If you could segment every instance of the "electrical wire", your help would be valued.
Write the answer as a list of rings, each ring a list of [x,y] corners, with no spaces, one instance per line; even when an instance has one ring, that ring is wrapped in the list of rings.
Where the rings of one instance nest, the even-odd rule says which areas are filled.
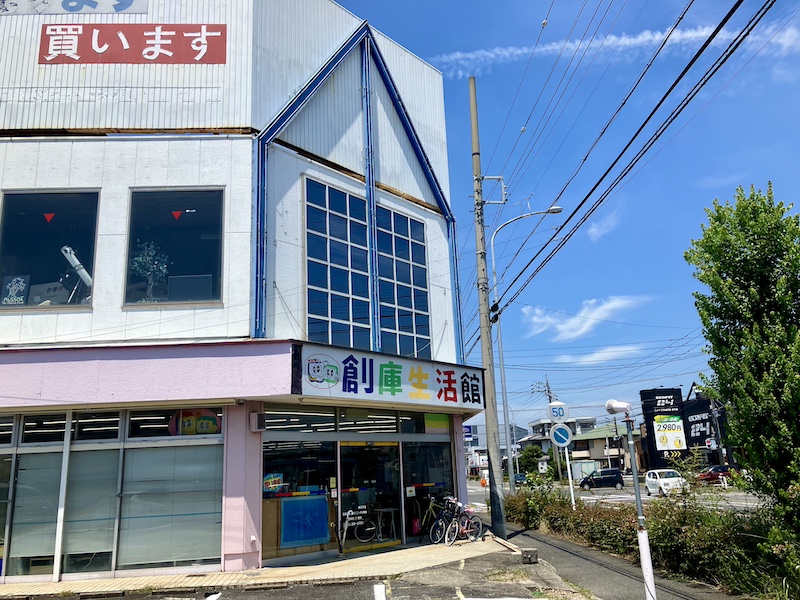
[[[734,39],[723,53],[673,111],[595,203],[580,219],[578,223],[570,230],[540,264],[515,294],[500,308],[500,313],[516,299],[535,276],[571,238],[577,230],[593,213],[636,164],[683,111],[689,103],[738,48],[744,40],[778,0],[768,0],[753,16],[746,26]],[[559,233],[579,211],[615,166],[667,97],[701,54],[710,44],[732,15],[730,11],[725,18],[706,41],[665,95],[614,161],[560,228]],[[541,253],[540,250],[529,262],[511,284],[513,286]],[[739,7],[743,0],[738,0],[731,11]]]

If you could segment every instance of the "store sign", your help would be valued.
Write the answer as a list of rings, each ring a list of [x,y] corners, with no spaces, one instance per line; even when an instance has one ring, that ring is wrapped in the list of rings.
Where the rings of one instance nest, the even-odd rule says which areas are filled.
[[[116,23],[110,24],[62,23],[42,25],[38,59],[38,63],[43,65],[52,64],[226,64],[227,24],[142,24]]]
[[[666,468],[671,466],[671,461],[684,457],[688,454],[686,437],[683,416],[683,404],[682,391],[678,388],[658,388],[649,390],[640,390],[640,396],[642,403],[643,415],[648,431],[646,439],[649,458],[650,468]]]
[[[68,14],[97,14],[148,13],[148,0],[0,0],[0,16],[35,15]]]
[[[322,346],[302,345],[302,395],[312,397],[339,398],[346,400],[362,400],[401,404],[424,405],[433,408],[457,410],[462,409],[478,411],[484,408],[483,370],[470,367],[422,361],[389,355]]]
[[[464,439],[465,442],[469,442],[473,441],[473,426],[464,425],[463,427]]]
[[[675,416],[659,415],[654,417],[655,442],[657,450],[662,451],[685,450],[687,446],[683,426],[683,422],[680,416]]]

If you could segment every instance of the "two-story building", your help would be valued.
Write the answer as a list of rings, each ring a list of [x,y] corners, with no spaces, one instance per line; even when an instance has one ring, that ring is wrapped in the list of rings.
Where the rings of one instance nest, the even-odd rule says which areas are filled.
[[[386,525],[381,543],[399,543],[415,528],[429,492],[465,493],[462,419],[483,410],[483,371],[463,365],[454,224],[449,199],[442,74],[331,0],[227,1],[99,0],[95,2],[5,3],[0,12],[0,547],[1,581],[258,568],[270,560],[297,553],[348,551],[378,542],[353,538],[355,526],[372,520]]]

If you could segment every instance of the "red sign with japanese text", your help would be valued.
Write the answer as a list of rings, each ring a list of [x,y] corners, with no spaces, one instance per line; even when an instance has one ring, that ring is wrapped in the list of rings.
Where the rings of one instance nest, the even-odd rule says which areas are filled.
[[[43,24],[38,60],[40,64],[226,64],[227,25],[195,24],[82,24]]]

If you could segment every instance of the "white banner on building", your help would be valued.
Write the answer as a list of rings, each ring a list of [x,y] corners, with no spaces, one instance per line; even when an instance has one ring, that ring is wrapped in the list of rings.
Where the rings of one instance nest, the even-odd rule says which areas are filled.
[[[466,410],[479,411],[484,408],[484,394],[483,371],[472,367],[432,362],[355,350],[304,344],[302,348],[302,396],[321,397],[384,402],[390,404],[405,404],[422,405],[453,412]]]
[[[148,0],[0,0],[0,16],[37,15],[66,14],[111,14],[134,13],[148,13]]]

